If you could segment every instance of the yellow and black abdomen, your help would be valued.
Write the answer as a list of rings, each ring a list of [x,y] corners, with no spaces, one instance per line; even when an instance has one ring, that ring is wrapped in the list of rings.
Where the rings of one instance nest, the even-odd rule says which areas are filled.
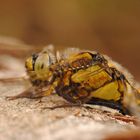
[[[114,79],[114,77],[107,72],[106,69],[101,69],[103,68],[98,65],[94,65],[86,69],[80,70],[76,73],[72,75],[71,79],[73,83],[75,83],[79,84],[78,90],[77,94],[80,96],[77,96],[76,100],[80,100],[84,101],[89,104],[106,106],[109,107],[119,110],[122,114],[130,114],[130,111],[127,105],[127,104],[124,103],[124,100],[127,95],[128,90],[127,83],[125,80],[118,77],[118,79]],[[85,97],[85,100],[84,99]]]
[[[89,92],[90,92],[89,97],[87,98],[92,98],[92,97],[105,100],[111,100],[116,101],[120,100],[121,94],[118,90],[118,82],[113,80],[111,76],[103,69],[98,65],[94,66],[92,66],[86,69],[80,70],[71,77],[72,82],[81,84],[80,85],[82,89],[83,88]]]
[[[124,75],[119,71],[115,68],[109,66],[107,61],[104,57],[97,53],[98,54],[93,54],[86,52],[78,54],[75,56],[71,57],[68,61],[71,69],[67,71],[66,72],[63,79],[61,84],[59,84],[58,91],[59,95],[61,96],[70,102],[75,103],[86,103],[100,105],[107,106],[112,108],[117,109],[122,113],[125,114],[129,114],[129,109],[128,109],[126,104],[125,104],[124,100],[127,95],[128,89],[128,87],[132,88],[131,85],[127,84],[127,81]]]

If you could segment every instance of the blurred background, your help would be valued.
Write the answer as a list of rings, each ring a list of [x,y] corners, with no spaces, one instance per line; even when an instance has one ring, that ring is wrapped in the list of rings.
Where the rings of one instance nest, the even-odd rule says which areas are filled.
[[[140,74],[139,76],[140,67],[139,63],[140,61],[140,57],[139,53],[140,49],[140,0],[75,0],[23,0],[0,0],[0,34],[1,38],[6,37],[11,37],[16,38],[24,42],[29,45],[35,46],[37,48],[49,44],[53,44],[57,46],[61,46],[65,47],[72,46],[95,50],[108,55],[128,69],[135,77],[135,79],[140,81]],[[13,54],[16,51],[13,44],[10,49]],[[16,49],[24,48],[24,47],[28,48],[28,46],[23,45],[19,45]],[[5,45],[0,45],[0,49],[4,49]]]

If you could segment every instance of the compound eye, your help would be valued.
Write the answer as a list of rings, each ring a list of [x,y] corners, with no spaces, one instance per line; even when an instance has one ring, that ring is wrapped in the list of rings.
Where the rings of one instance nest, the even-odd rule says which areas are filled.
[[[49,54],[46,52],[42,52],[44,53],[40,53],[36,60],[35,65],[35,70],[40,70],[45,69],[43,70],[48,69],[48,67],[49,67],[51,62],[50,59]]]
[[[38,54],[32,54],[32,56],[27,59],[25,63],[25,68],[26,66],[27,71],[34,71],[34,67],[36,60],[38,56]]]

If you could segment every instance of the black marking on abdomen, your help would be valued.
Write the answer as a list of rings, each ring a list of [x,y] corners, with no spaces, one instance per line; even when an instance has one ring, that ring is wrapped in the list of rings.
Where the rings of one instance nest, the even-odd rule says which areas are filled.
[[[107,100],[95,98],[94,97],[90,99],[87,103],[88,104],[97,105],[109,107],[113,109],[116,109],[117,110],[124,115],[131,115],[130,111],[126,108],[124,108],[122,104],[121,105],[120,101]]]

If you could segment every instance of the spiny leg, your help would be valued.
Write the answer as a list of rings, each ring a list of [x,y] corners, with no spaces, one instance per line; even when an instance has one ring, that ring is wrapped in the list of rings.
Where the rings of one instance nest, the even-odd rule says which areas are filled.
[[[45,107],[42,109],[55,109],[60,108],[75,107],[82,107],[87,108],[83,103],[85,99],[87,96],[87,95],[83,97],[78,96],[80,91],[77,91],[79,90],[75,87],[66,86],[62,88],[61,87],[58,91],[57,89],[58,95],[59,95],[68,101],[68,103],[60,105],[58,105],[51,107]]]
[[[49,109],[53,110],[59,108],[65,108],[78,107],[84,107],[80,104],[72,104],[68,103],[66,104],[58,105],[50,107],[44,107],[41,109]]]
[[[58,105],[50,107],[45,107],[42,109],[51,109],[54,110],[52,109],[62,108],[77,107],[82,107],[86,108],[88,107],[84,105],[81,100],[77,99],[76,100],[73,96],[74,90],[72,90],[72,87],[70,87],[66,90],[64,90],[64,89],[59,92],[62,92],[58,94],[69,102],[66,103],[61,105]],[[76,92],[76,89],[75,90]]]

